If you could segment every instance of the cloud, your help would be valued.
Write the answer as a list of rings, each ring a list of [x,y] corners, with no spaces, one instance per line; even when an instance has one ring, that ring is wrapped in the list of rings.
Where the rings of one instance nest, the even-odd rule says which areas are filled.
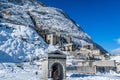
[[[116,40],[119,45],[120,43],[120,38],[119,38]]]
[[[112,52],[112,53],[116,54],[120,54],[120,48],[115,48],[117,49],[113,49]]]
[[[110,51],[114,54],[120,54],[120,47],[114,49],[113,49]],[[120,45],[120,38],[116,39],[113,40],[115,40],[117,45]]]

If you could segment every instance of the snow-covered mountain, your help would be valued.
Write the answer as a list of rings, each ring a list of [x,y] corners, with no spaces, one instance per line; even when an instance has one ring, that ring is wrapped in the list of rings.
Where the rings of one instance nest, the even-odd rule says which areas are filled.
[[[31,58],[37,57],[44,53],[44,52],[48,47],[48,45],[43,39],[36,31],[36,30],[41,29],[46,29],[50,31],[53,30],[61,34],[72,38],[72,42],[75,44],[81,45],[89,43],[93,43],[95,47],[104,51],[102,52],[106,52],[104,49],[92,41],[92,39],[83,31],[81,27],[77,24],[68,16],[60,9],[49,7],[40,2],[38,2],[35,0],[0,0],[0,57],[0,61],[8,62],[21,61],[25,61]]]
[[[82,45],[90,43],[94,44],[95,48],[101,49],[104,53],[107,53],[107,51],[93,41],[92,40],[89,35],[86,34],[81,27],[77,24],[67,15],[60,9],[49,7],[42,3],[35,0],[0,0],[0,80],[42,80],[41,77],[41,71],[38,66],[39,65],[41,65],[41,62],[36,60],[32,61],[34,59],[39,59],[44,56],[45,56],[48,51],[55,50],[59,48],[55,46],[56,45],[52,46],[47,44],[43,38],[37,31],[38,30],[44,29],[49,31],[50,32],[54,31],[57,32],[66,37],[70,37],[72,38],[72,42],[77,45],[81,45],[79,47]],[[102,80],[103,78],[107,80],[109,79],[114,80],[119,80],[119,78],[113,77],[114,78],[107,76],[100,75],[96,76],[82,77],[76,80],[82,79],[86,80],[90,79],[93,80],[98,79]],[[38,72],[38,75],[36,75],[36,72]],[[70,80],[73,80],[71,77]],[[68,56],[71,57],[73,56]],[[20,62],[22,63],[17,63]]]

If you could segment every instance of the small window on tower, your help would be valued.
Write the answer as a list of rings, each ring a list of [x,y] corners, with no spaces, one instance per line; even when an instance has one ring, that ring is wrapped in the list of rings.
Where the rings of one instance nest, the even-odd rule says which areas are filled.
[[[50,44],[50,40],[48,40],[48,44]]]

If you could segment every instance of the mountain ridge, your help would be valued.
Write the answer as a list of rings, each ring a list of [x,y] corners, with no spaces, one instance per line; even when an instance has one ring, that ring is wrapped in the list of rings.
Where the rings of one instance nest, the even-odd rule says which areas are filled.
[[[19,59],[20,58],[24,59],[26,55],[26,59],[27,59],[29,55],[33,54],[35,56],[39,56],[35,54],[38,54],[40,52],[45,53],[43,49],[40,48],[44,48],[47,49],[47,45],[48,45],[42,37],[37,33],[36,29],[46,29],[50,31],[54,31],[64,35],[72,38],[72,42],[77,45],[81,46],[84,44],[93,43],[96,48],[100,49],[105,53],[107,53],[108,52],[94,42],[92,40],[83,30],[78,24],[77,24],[67,15],[60,9],[55,8],[51,7],[47,7],[47,6],[40,2],[35,1],[37,0],[1,0],[0,3],[0,25],[1,31],[0,42],[1,40],[0,46],[0,50],[3,51],[3,52],[15,57],[16,55]],[[16,42],[12,45],[16,45],[14,46],[12,46],[13,48],[11,49],[8,47],[7,46],[11,46],[10,42],[11,41]],[[16,51],[13,49],[19,49],[22,51],[17,50]],[[1,39],[3,38],[6,37],[5,40],[3,40]],[[17,44],[17,42],[19,45],[23,45],[22,46],[18,46]],[[18,1],[20,1],[20,3],[18,3]],[[17,45],[17,47],[15,47],[15,46]],[[4,36],[3,34],[4,32]],[[41,51],[43,50],[43,52]],[[17,2],[17,5],[16,3]],[[23,3],[25,4],[22,4]],[[4,44],[5,43],[7,44]],[[6,49],[5,47],[6,46]],[[27,48],[28,47],[30,48]],[[25,48],[27,49],[24,49]]]

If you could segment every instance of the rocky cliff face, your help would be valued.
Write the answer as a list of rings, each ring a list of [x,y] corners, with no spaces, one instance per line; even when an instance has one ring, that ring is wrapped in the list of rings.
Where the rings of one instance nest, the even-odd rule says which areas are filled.
[[[37,56],[41,54],[44,50],[42,49],[46,49],[48,44],[46,44],[46,43],[42,38],[36,31],[36,29],[45,29],[50,31],[53,30],[59,33],[68,37],[71,37],[74,44],[81,45],[91,43],[98,48],[102,50],[106,53],[106,51],[101,47],[92,41],[92,39],[83,31],[81,27],[77,24],[68,16],[61,10],[56,8],[50,7],[47,6],[42,3],[38,2],[35,0],[0,0],[0,52],[6,53],[7,54],[15,58],[15,60],[17,55],[17,58],[24,59],[24,57],[28,58],[30,55],[31,54],[33,56]]]

